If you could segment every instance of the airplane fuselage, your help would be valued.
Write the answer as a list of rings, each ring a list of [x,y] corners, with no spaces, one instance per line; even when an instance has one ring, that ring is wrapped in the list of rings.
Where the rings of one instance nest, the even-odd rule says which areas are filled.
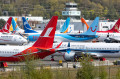
[[[27,41],[25,38],[24,38],[18,35],[14,35],[4,34],[0,34],[0,44],[10,44],[17,45],[21,45],[28,42]]]
[[[115,41],[120,41],[120,33],[97,33],[98,37],[98,39],[97,37],[98,41],[103,42],[105,42],[103,41],[107,38],[108,34],[110,39],[111,37],[111,42],[112,40]]]
[[[53,52],[51,51],[47,52],[49,51],[45,51],[41,50],[37,47],[23,46],[0,46],[0,50],[1,48],[0,53],[0,59],[1,63],[3,61],[13,62],[20,61],[24,61],[26,56],[32,55],[36,57],[34,58],[41,58],[41,59],[45,57],[50,54],[54,53],[54,50]]]
[[[54,41],[59,42],[64,41],[62,42],[67,42],[80,41],[91,41],[93,39],[97,38],[99,36],[95,35],[87,35],[73,34],[67,34],[61,33],[59,34],[55,34],[55,36]],[[40,34],[36,34],[28,36],[27,40],[28,39],[30,41],[36,41],[39,37]]]
[[[86,43],[72,42],[68,43],[70,42],[63,42],[61,46],[60,45],[60,49],[61,49],[65,51],[68,47],[69,50],[70,48],[72,52],[73,51],[76,53],[83,53],[81,52],[87,53],[91,55],[93,55],[97,57],[116,57],[116,58],[120,57],[120,44],[118,43]],[[60,43],[56,44],[58,43],[52,45],[54,46],[54,47],[58,45]]]

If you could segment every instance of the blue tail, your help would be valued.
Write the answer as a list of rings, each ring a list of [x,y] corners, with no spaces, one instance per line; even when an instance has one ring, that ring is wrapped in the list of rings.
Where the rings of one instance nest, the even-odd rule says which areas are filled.
[[[69,31],[67,31],[70,21],[70,17],[68,17],[64,23],[65,24],[61,27],[60,31],[61,33],[65,33]]]
[[[24,29],[25,31],[25,33],[39,33],[35,31],[30,27],[30,26],[26,19],[24,18],[26,17],[22,17]]]
[[[96,17],[95,19],[87,31],[84,33],[82,34],[91,35],[96,35],[96,33],[99,23],[99,17]]]

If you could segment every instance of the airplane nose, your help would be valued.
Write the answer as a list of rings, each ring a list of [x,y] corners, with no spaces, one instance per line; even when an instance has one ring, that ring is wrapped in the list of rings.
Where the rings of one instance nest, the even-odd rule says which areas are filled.
[[[27,43],[27,41],[28,40],[24,39],[23,38],[22,43]]]
[[[25,38],[24,42],[27,43],[27,40]]]

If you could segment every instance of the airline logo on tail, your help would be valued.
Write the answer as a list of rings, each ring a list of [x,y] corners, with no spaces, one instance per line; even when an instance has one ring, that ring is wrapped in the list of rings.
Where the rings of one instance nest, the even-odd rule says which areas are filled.
[[[28,24],[25,20],[24,25],[24,27],[27,23]]]
[[[91,31],[94,32],[95,32],[97,27],[98,26],[95,26],[96,28],[93,30],[91,26]]]
[[[50,27],[50,29],[49,27],[44,35],[44,37],[49,37],[49,35],[51,32],[53,28],[54,27]]]
[[[5,25],[5,28],[3,29],[8,30],[7,26],[9,26],[9,24],[7,22]]]
[[[118,25],[116,23],[115,28],[118,32],[119,30]]]

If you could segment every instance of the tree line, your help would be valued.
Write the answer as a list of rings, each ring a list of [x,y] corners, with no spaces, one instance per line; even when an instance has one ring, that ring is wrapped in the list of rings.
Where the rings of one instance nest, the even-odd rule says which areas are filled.
[[[14,2],[9,3],[11,4],[3,4],[2,0],[0,2],[0,16],[3,15],[7,15],[2,12],[4,11],[8,11],[8,15],[11,16],[22,16],[22,14],[31,14],[33,16],[41,16],[45,18],[46,19],[52,17],[54,15],[60,16],[59,17],[59,19],[63,19],[65,17],[63,16],[62,15],[62,11],[66,10],[65,9],[65,3],[68,2],[74,2],[78,4],[78,10],[80,10],[82,14],[80,15],[86,19],[93,19],[97,16],[101,17],[101,19],[118,19],[120,15],[120,5],[119,7],[120,1],[118,0],[17,0]]]

